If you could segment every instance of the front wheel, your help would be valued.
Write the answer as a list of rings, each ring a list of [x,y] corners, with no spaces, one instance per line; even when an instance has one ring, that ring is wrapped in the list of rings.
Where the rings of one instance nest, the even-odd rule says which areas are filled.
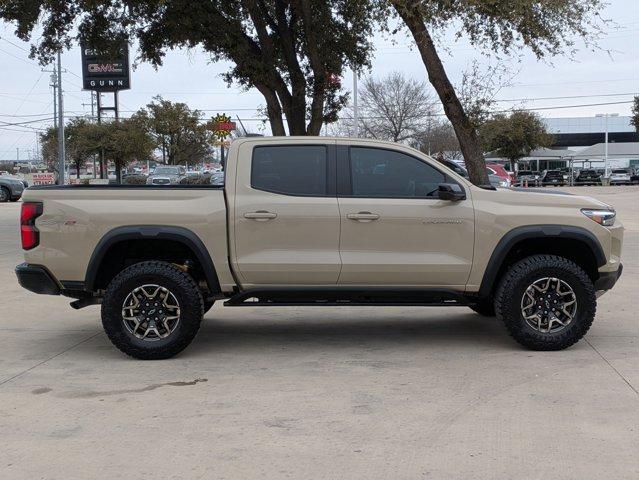
[[[489,317],[494,317],[496,314],[495,310],[494,303],[491,299],[482,299],[473,304],[469,305],[470,309],[482,316]]]
[[[123,270],[111,282],[107,288],[102,304],[102,322],[106,333],[113,344],[124,353],[138,359],[162,359],[169,358],[179,353],[189,345],[199,329],[203,314],[203,301],[201,293],[196,283],[191,276],[169,263],[157,261],[148,261],[135,264]]]
[[[10,193],[8,189],[4,187],[0,187],[0,203],[7,202],[9,201],[10,197]]]
[[[523,346],[535,350],[559,350],[567,348],[578,341],[586,334],[593,322],[596,310],[596,297],[593,283],[583,269],[570,260],[552,255],[536,255],[524,259],[513,265],[502,278],[496,294],[495,306],[497,315],[505,324],[512,337]]]

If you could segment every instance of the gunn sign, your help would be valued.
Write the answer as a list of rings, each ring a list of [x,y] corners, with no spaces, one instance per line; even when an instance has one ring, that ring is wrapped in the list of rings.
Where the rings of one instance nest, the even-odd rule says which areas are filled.
[[[116,58],[107,58],[99,55],[92,50],[84,46],[82,48],[82,65],[83,87],[86,90],[90,90],[104,92],[110,92],[119,90],[130,89],[130,83],[128,49],[128,44],[124,42]]]

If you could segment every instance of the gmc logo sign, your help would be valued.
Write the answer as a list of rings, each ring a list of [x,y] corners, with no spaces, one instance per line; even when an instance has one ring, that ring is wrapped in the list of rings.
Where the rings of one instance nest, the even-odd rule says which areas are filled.
[[[101,64],[91,63],[87,65],[88,72],[93,73],[114,73],[121,74],[123,71],[122,65],[117,63]]]

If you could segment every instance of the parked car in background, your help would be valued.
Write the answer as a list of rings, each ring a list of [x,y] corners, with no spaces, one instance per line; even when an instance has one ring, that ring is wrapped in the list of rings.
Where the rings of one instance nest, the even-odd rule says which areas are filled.
[[[517,174],[517,179],[516,184],[522,186],[526,184],[526,181],[529,186],[537,186],[540,176],[540,172],[536,171],[526,170],[520,170]]]
[[[507,174],[506,178],[499,176],[492,172],[496,171],[487,166],[487,171],[489,178],[491,186],[507,188],[511,186],[511,181]],[[469,178],[468,172],[465,168],[455,162],[448,160],[440,160],[440,164],[441,163],[449,168],[461,176],[465,178]]]
[[[211,185],[218,186],[224,186],[225,176],[224,172],[222,171],[216,171],[211,174],[210,183]]]
[[[629,169],[612,169],[610,177],[610,185],[627,185],[631,184],[631,174]]]
[[[556,186],[560,185],[562,186],[566,184],[563,174],[560,170],[545,170],[542,174],[540,180],[540,184],[543,186],[553,185]]]
[[[9,176],[0,176],[0,202],[6,202],[10,201],[14,202],[19,200],[28,184],[24,181],[20,179]]]
[[[634,185],[639,184],[639,170],[636,169],[632,171],[631,178],[631,184]]]
[[[156,167],[152,174],[147,178],[147,184],[158,185],[170,185],[179,184],[182,179],[186,177],[186,169],[184,166],[166,165],[162,165]]]
[[[575,180],[575,185],[601,185],[601,175],[594,169],[583,169],[579,171],[579,172]]]
[[[488,163],[486,166],[489,175],[495,175],[500,177],[508,181],[509,186],[514,180],[514,176],[504,168],[504,166],[499,164],[493,163]]]
[[[495,187],[508,188],[512,185],[509,179],[505,179],[496,175],[492,174],[489,174],[489,180],[491,185]]]

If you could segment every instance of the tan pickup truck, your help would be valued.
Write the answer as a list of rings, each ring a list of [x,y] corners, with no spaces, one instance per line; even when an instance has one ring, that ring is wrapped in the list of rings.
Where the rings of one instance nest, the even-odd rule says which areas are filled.
[[[32,187],[25,191],[20,224],[26,262],[15,268],[21,285],[35,293],[60,294],[75,298],[74,308],[100,303],[104,328],[115,346],[133,357],[148,359],[168,358],[184,349],[196,335],[203,315],[218,299],[228,306],[328,305],[337,306],[370,305],[468,306],[482,315],[498,315],[516,341],[531,349],[554,350],[569,347],[586,333],[594,319],[597,295],[613,286],[621,273],[622,228],[612,207],[591,198],[541,190],[480,188],[418,151],[402,145],[375,141],[321,137],[240,139],[231,144],[226,167],[225,186],[151,185]]]

